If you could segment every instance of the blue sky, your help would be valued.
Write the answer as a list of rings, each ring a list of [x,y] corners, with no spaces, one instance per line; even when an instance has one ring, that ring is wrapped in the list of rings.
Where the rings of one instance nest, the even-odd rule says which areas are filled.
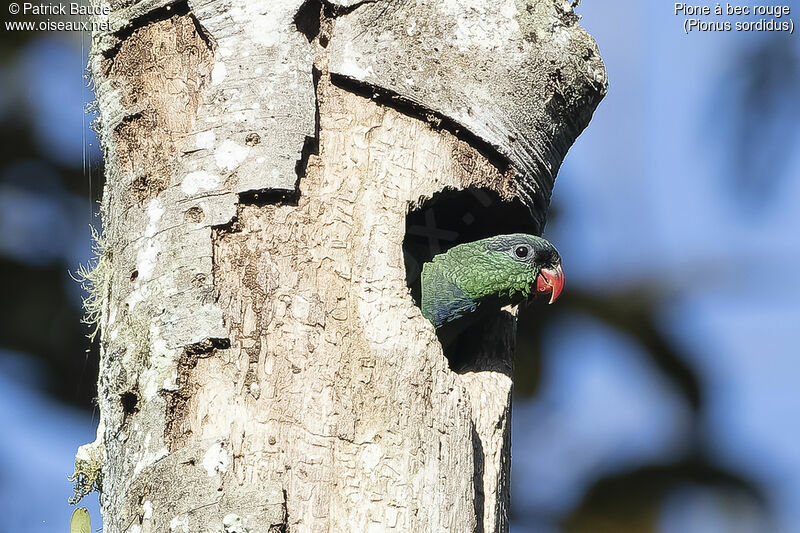
[[[800,286],[796,269],[800,256],[800,160],[797,142],[785,146],[787,170],[774,198],[762,212],[754,214],[736,202],[726,178],[734,148],[725,142],[727,88],[738,55],[757,45],[764,35],[724,33],[685,35],[670,2],[588,1],[581,3],[582,23],[597,40],[608,71],[610,88],[588,128],[568,154],[555,188],[555,200],[563,211],[558,225],[547,232],[562,252],[569,283],[610,290],[641,280],[657,280],[670,294],[662,311],[662,325],[692,356],[691,365],[699,370],[710,395],[706,426],[716,455],[728,466],[763,483],[777,508],[777,531],[800,532],[800,424],[800,395],[796,394],[800,364]],[[582,484],[601,469],[636,465],[674,450],[686,418],[672,392],[633,354],[637,348],[615,333],[580,317],[560,331],[551,331],[544,366],[546,388],[539,398],[519,401],[514,410],[513,474],[516,504],[559,513],[580,501]],[[698,498],[673,497],[664,508],[663,532],[765,531],[755,518],[719,516],[713,497],[686,490]],[[515,532],[555,530],[518,524]],[[800,46],[795,36],[784,35],[794,47]]]
[[[67,501],[72,495],[72,484],[66,477],[71,474],[77,447],[84,443],[93,441],[97,419],[54,400],[41,393],[40,371],[29,357],[0,349],[0,422],[4,428],[0,441],[0,499],[3,503],[4,517],[0,525],[0,533],[27,532],[67,532],[72,509]],[[89,508],[94,520],[100,520],[96,492],[84,499],[80,505]]]

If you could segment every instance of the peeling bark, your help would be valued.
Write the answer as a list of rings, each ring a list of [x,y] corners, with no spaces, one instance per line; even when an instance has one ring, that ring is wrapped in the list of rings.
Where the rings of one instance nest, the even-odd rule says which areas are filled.
[[[604,73],[593,43],[561,2],[475,3],[270,1],[232,5],[209,0],[185,3],[115,2],[110,34],[94,34],[91,67],[95,78],[108,176],[103,206],[108,283],[97,289],[103,300],[98,441],[80,450],[79,457],[102,458],[102,505],[106,532],[185,531],[508,531],[511,370],[516,310],[509,309],[471,332],[464,342],[467,365],[454,372],[433,329],[410,297],[403,246],[408,212],[444,190],[486,191],[501,201],[522,202],[533,215],[527,223],[542,229],[553,178],[567,148],[584,126],[605,89]]]

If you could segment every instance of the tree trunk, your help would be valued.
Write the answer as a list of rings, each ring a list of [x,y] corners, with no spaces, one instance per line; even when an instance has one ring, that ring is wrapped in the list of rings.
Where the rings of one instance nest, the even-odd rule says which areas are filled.
[[[486,208],[475,216],[462,199],[435,213],[442,218],[457,216],[486,233],[524,227],[541,232],[554,176],[570,144],[585,126],[605,90],[605,74],[592,39],[581,30],[569,5],[562,2],[442,2],[435,0],[366,3],[277,0],[232,4],[213,0],[173,3],[158,1],[116,3],[106,32],[95,32],[90,63],[96,86],[107,174],[103,206],[105,232],[94,295],[101,306],[100,424],[97,441],[79,449],[77,472],[85,474],[89,457],[101,462],[104,528],[106,532],[449,531],[508,531],[511,366],[516,312],[510,308],[471,332],[458,346],[459,367],[453,371],[431,324],[421,315],[408,290],[420,262],[437,252],[435,242],[421,258],[404,249],[410,212],[445,190],[466,191]],[[428,227],[426,238],[435,238],[438,227]],[[470,233],[446,237],[456,243]]]

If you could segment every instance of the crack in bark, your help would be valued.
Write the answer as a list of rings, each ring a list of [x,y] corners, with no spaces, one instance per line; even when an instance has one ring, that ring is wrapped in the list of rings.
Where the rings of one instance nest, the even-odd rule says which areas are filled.
[[[288,205],[297,206],[300,197],[300,193],[298,189],[291,191],[268,188],[266,189],[252,190],[239,193],[239,198],[238,205],[243,206]],[[220,231],[231,232],[237,232],[242,230],[236,223],[232,225],[216,226]],[[236,216],[234,220],[239,219]]]
[[[476,523],[475,533],[484,533],[484,515],[485,495],[483,479],[484,471],[484,463],[485,459],[483,447],[480,437],[473,420],[471,426],[472,434],[474,470],[473,475],[473,482],[475,495],[474,500],[474,506],[477,525]]]
[[[299,197],[299,180],[306,176],[308,165],[312,155],[317,157],[319,153],[320,121],[319,98],[319,84],[322,74],[321,70],[314,66],[312,68],[312,78],[314,89],[315,121],[313,136],[306,136],[303,147],[301,151],[301,155],[296,164],[295,171],[297,175],[298,182],[296,189]]]
[[[272,524],[269,528],[268,533],[288,533],[288,524],[289,518],[288,514],[287,501],[288,494],[286,489],[283,489],[283,499],[282,504],[283,514],[282,523],[278,524]]]
[[[161,391],[166,404],[164,439],[170,452],[173,452],[184,445],[191,431],[183,429],[184,421],[189,410],[188,403],[196,391],[196,381],[192,377],[192,373],[199,359],[213,356],[216,351],[230,348],[230,339],[224,338],[210,338],[185,347],[177,363],[176,391]]]

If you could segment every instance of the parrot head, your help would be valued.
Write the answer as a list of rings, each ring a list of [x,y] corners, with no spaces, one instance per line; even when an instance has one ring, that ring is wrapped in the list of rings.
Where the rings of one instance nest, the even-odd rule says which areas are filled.
[[[555,247],[547,240],[537,236],[521,233],[494,236],[478,242],[484,252],[476,257],[476,271],[480,272],[478,283],[467,283],[477,289],[472,295],[479,298],[483,296],[494,294],[513,300],[525,299],[533,295],[549,296],[549,303],[554,303],[563,290],[565,279],[561,263],[561,258]]]
[[[505,305],[518,304],[537,295],[547,296],[551,304],[558,298],[564,286],[564,275],[559,254],[553,245],[541,237],[522,233],[514,233],[495,236],[454,246],[444,253],[433,257],[432,261],[423,265],[421,280],[422,304],[422,313],[438,328],[445,324],[470,315],[474,317],[482,311],[498,310]]]

